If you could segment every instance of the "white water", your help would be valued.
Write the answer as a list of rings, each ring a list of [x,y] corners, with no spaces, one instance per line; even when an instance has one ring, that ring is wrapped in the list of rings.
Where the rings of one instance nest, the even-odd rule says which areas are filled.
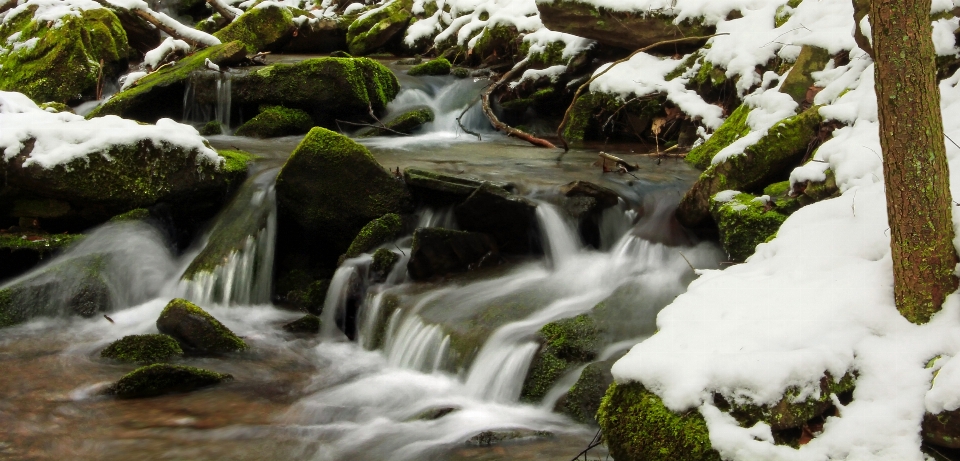
[[[232,75],[228,72],[220,72],[217,80],[216,89],[217,93],[216,114],[216,119],[221,125],[225,131],[229,131],[230,127],[230,121],[232,97]]]

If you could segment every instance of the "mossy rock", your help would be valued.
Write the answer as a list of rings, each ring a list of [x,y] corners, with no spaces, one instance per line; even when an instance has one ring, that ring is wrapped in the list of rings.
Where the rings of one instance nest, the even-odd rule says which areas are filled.
[[[666,98],[661,96],[647,100],[631,102],[624,107],[625,102],[616,96],[606,93],[591,92],[581,96],[575,101],[563,133],[568,142],[578,142],[600,137],[605,120],[615,113],[628,114],[638,119],[648,119],[663,112],[663,104]]]
[[[746,123],[747,117],[751,109],[747,104],[741,104],[705,142],[694,148],[686,155],[685,161],[702,170],[706,170],[711,164],[713,158],[717,153],[737,140],[745,136],[750,132],[750,128]]]
[[[581,423],[596,425],[596,414],[607,389],[614,381],[611,371],[614,360],[601,361],[592,363],[584,368],[576,382],[558,404],[558,410],[562,413]]]
[[[37,105],[39,108],[45,111],[49,112],[58,113],[63,112],[70,113],[74,113],[73,109],[67,105],[63,103],[57,102],[48,102]]]
[[[0,231],[0,280],[5,280],[21,274],[32,268],[83,238],[83,234],[49,234],[33,230],[24,230],[24,231],[8,233]],[[0,326],[4,323],[0,320]]]
[[[234,135],[258,138],[268,138],[302,134],[308,132],[314,125],[313,121],[309,114],[299,109],[292,109],[279,106],[267,106],[262,108],[259,114],[242,125],[236,131]]]
[[[410,277],[415,280],[424,280],[453,273],[462,272],[481,267],[499,264],[500,254],[496,244],[490,236],[485,234],[438,228],[419,228],[414,231],[410,258],[407,267]]]
[[[220,135],[224,133],[223,126],[219,121],[214,120],[205,124],[200,128],[199,133],[204,136]]]
[[[363,17],[351,23],[347,31],[347,41],[349,52],[355,56],[361,56],[373,53],[395,38],[402,35],[413,17],[412,11],[413,5],[413,0],[393,0],[371,13],[365,13]]]
[[[800,54],[780,88],[780,92],[788,94],[799,104],[803,104],[806,102],[808,89],[815,83],[811,73],[822,71],[831,57],[828,51],[825,49],[809,45],[802,46]]]
[[[194,71],[205,69],[205,62],[208,58],[213,64],[222,65],[239,62],[247,56],[245,46],[240,40],[206,48],[196,52],[182,59],[172,66],[165,67],[140,79],[132,86],[116,94],[88,114],[87,118],[109,115],[115,115],[140,121],[152,123],[163,117],[179,119],[183,113],[183,97],[186,81]]]
[[[824,170],[825,179],[822,181],[807,181],[794,187],[799,191],[797,199],[800,206],[805,206],[826,199],[835,197],[840,195],[840,190],[836,183],[835,175],[831,169]]]
[[[500,250],[505,253],[524,254],[537,252],[539,249],[531,238],[536,228],[536,204],[524,197],[513,194],[506,190],[485,181],[462,203],[455,207],[454,212],[458,223],[463,230],[488,234],[493,237]]]
[[[357,235],[370,222],[387,214],[404,212],[410,208],[410,197],[403,183],[393,176],[378,163],[366,148],[347,137],[326,129],[317,127],[312,129],[296,148],[279,173],[276,186],[279,228],[278,261],[283,262],[287,252],[308,256],[313,264],[328,268],[334,267],[340,255],[346,252]]]
[[[121,398],[140,398],[158,396],[163,394],[189,392],[197,389],[214,385],[232,379],[232,375],[219,373],[194,367],[168,364],[154,364],[139,368],[125,375],[109,389],[109,393]]]
[[[821,379],[819,396],[800,399],[801,390],[794,388],[789,388],[784,394],[783,398],[775,404],[768,406],[732,403],[724,405],[722,398],[717,398],[729,413],[739,422],[742,427],[750,427],[761,421],[767,423],[774,432],[801,427],[812,419],[822,415],[829,408],[834,405],[830,395],[843,395],[854,391],[856,378],[852,373],[847,373],[839,380],[835,380],[828,374]]]
[[[178,342],[172,337],[161,334],[146,334],[144,335],[132,335],[126,336],[113,342],[101,351],[100,357],[110,359],[127,362],[150,363],[165,362],[183,355],[183,352]]]
[[[819,113],[819,106],[814,106],[795,116],[787,118],[771,127],[761,139],[738,155],[733,155],[721,162],[711,165],[683,197],[675,214],[681,224],[694,229],[708,227],[710,223],[711,198],[718,192],[728,190],[752,191],[761,189],[766,185],[786,177],[806,154],[810,144],[817,136],[822,118]]]
[[[212,316],[198,306],[186,300],[178,298],[169,302],[162,312],[156,323],[160,332],[171,336],[177,340],[186,352],[197,354],[221,354],[230,352],[241,351],[247,349],[245,342]]]
[[[118,223],[124,222],[141,221],[147,220],[151,218],[151,214],[149,210],[145,208],[137,208],[132,210],[115,216],[109,220],[109,222]]]
[[[391,120],[385,122],[384,127],[373,128],[365,131],[360,135],[361,137],[378,136],[387,136],[399,134],[409,134],[425,124],[434,120],[434,112],[429,108],[424,107],[403,113]]]
[[[441,57],[415,66],[408,71],[408,75],[415,76],[433,76],[446,75],[450,74],[452,65],[447,59]]]
[[[600,333],[593,318],[586,313],[578,316],[549,323],[541,328],[537,336],[542,345],[531,363],[521,393],[521,401],[539,402],[563,374],[581,364],[590,362],[597,354],[600,342]]]
[[[0,291],[0,326],[9,326],[37,317],[62,317],[72,315],[79,315],[87,317],[109,310],[113,304],[108,281],[103,271],[107,261],[103,254],[91,254],[54,261],[44,267],[17,280]]]
[[[35,6],[30,6],[13,17],[6,17],[0,27],[0,90],[21,92],[38,101],[66,102],[95,97],[99,75],[106,79],[113,78],[126,68],[125,62],[129,51],[126,33],[116,15],[106,8],[89,9],[66,15],[56,21],[39,20],[34,18]]]
[[[244,43],[247,52],[252,54],[261,51],[276,51],[292,39],[297,28],[290,8],[274,4],[264,7],[256,6],[252,7],[225,27],[212,34],[224,43],[239,41]]]
[[[776,234],[781,224],[786,220],[787,216],[773,209],[766,203],[749,194],[739,193],[728,201],[718,201],[715,196],[711,201],[711,214],[719,229],[721,245],[733,261],[743,261],[755,252],[756,246],[767,241]]]
[[[781,181],[767,186],[763,190],[763,195],[770,196],[770,201],[778,212],[788,215],[794,212],[802,206],[799,199],[791,195],[790,181]]]
[[[471,77],[471,73],[470,69],[462,67],[453,67],[450,71],[450,75],[451,75],[459,79],[463,79]]]
[[[316,334],[320,332],[321,324],[321,319],[315,315],[308,314],[303,317],[287,324],[283,325],[283,330],[292,333]]]
[[[566,43],[561,40],[548,43],[542,50],[530,52],[531,42],[525,41],[520,46],[519,54],[527,56],[531,65],[540,68],[545,68],[558,65],[566,65],[570,58],[564,58],[563,54],[566,48]]]
[[[403,229],[403,223],[399,215],[394,213],[390,213],[371,221],[363,227],[354,239],[347,250],[340,258],[341,262],[346,259],[355,258],[397,238]]]
[[[706,423],[702,415],[695,409],[678,414],[668,409],[657,395],[645,389],[640,383],[614,383],[608,388],[596,416],[611,456],[618,461],[720,461],[720,455],[712,448]]]
[[[478,63],[487,62],[493,58],[499,60],[510,59],[519,54],[521,47],[521,35],[516,27],[498,23],[492,24],[488,23],[476,40],[471,50],[468,54],[473,57],[472,61]]]
[[[482,185],[483,181],[414,168],[408,168],[403,171],[404,180],[417,202],[432,206],[438,207],[461,204]]]
[[[385,279],[386,277],[401,258],[399,254],[385,248],[380,248],[374,252],[372,261],[369,269],[376,279],[381,280]]]

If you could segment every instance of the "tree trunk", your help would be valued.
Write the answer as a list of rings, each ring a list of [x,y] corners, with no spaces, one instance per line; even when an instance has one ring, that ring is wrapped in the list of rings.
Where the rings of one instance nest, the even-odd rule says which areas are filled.
[[[948,166],[946,156],[930,18],[931,0],[873,0],[870,12],[875,58],[875,73],[888,219],[890,229],[896,305],[901,314],[914,323],[924,323],[940,309],[945,296],[956,289],[958,282],[953,272],[959,260],[952,242],[954,235]]]

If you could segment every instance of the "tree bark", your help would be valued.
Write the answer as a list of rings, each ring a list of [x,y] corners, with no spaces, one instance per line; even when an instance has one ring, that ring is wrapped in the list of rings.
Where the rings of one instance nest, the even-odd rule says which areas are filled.
[[[875,59],[875,83],[878,105],[888,219],[890,229],[896,306],[901,314],[913,323],[925,323],[941,306],[946,295],[956,290],[958,283],[953,271],[959,259],[952,242],[954,235],[948,166],[946,155],[930,17],[931,0],[873,0],[870,11]]]

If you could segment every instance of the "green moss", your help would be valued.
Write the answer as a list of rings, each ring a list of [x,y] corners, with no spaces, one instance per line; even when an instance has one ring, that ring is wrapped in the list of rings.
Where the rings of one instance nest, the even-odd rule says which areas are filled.
[[[140,221],[145,220],[151,217],[150,211],[145,208],[137,208],[127,212],[117,215],[110,219],[110,222],[116,223],[121,222]]]
[[[370,270],[375,273],[379,273],[385,275],[391,271],[393,267],[400,259],[400,255],[392,251],[385,248],[380,248],[374,252],[372,261],[370,266]]]
[[[347,259],[354,258],[368,252],[381,245],[397,238],[403,227],[403,224],[400,216],[394,213],[389,213],[370,222],[361,229],[341,259]]]
[[[78,15],[67,15],[57,21],[35,20],[33,15],[38,7],[30,6],[14,17],[6,17],[0,26],[0,90],[21,92],[37,101],[65,102],[95,95],[102,60],[104,78],[112,78],[125,68],[124,61],[128,53],[127,36],[115,14],[104,8],[80,11]],[[15,34],[20,34],[15,41],[9,42],[7,38]],[[15,47],[36,38],[35,44]]]
[[[610,371],[613,360],[600,362],[592,363],[584,368],[576,383],[571,387],[563,399],[560,411],[581,423],[596,424],[595,416],[607,389],[614,380]]]
[[[178,392],[186,392],[223,382],[233,378],[228,374],[223,374],[194,367],[165,364],[154,364],[139,368],[124,376],[110,388],[110,392],[120,398],[136,398],[149,397]]]
[[[356,56],[360,56],[370,54],[383,46],[391,39],[406,28],[413,16],[411,12],[413,4],[413,0],[393,0],[373,13],[365,14],[363,18],[352,22],[347,31],[347,40],[349,52]]]
[[[710,84],[713,86],[719,86],[726,82],[726,73],[720,68],[716,67],[710,62],[702,58],[700,67],[692,80],[693,82],[701,85],[706,84]]]
[[[244,43],[247,52],[252,53],[270,50],[276,44],[286,38],[291,37],[296,29],[290,9],[286,7],[273,6],[263,8],[253,7],[247,11],[221,30],[213,34],[224,43],[231,42],[237,40]]]
[[[261,112],[256,116],[245,123],[236,130],[234,135],[259,138],[268,138],[301,134],[308,132],[315,124],[308,113],[298,109],[292,109],[279,106],[266,106],[261,108]]]
[[[765,204],[755,200],[753,195],[741,193],[728,202],[719,202],[711,199],[711,213],[718,226],[720,235],[720,243],[733,261],[742,261],[754,253],[756,246],[767,241],[769,237],[777,232],[780,226],[786,219],[786,215],[772,209]]]
[[[519,51],[519,55],[526,55],[529,61],[532,66],[544,68],[559,65],[567,65],[569,58],[564,59],[563,54],[566,48],[566,44],[562,41],[551,42],[542,50],[530,53],[531,42],[524,41],[520,46]]]
[[[805,103],[808,89],[815,83],[811,73],[823,70],[827,63],[831,57],[827,50],[817,47],[807,45],[802,47],[801,52],[789,73],[785,78],[783,83],[780,88],[780,92],[788,94],[799,104]]]
[[[446,75],[450,73],[452,65],[447,59],[442,57],[414,66],[408,71],[408,75],[415,76],[427,76]]]
[[[470,77],[471,73],[470,69],[462,67],[453,67],[450,72],[450,74],[457,78],[461,79]]]
[[[385,123],[385,128],[374,128],[362,133],[360,137],[396,135],[398,133],[411,133],[425,124],[434,120],[434,114],[431,108],[426,108],[415,109],[401,114]]]
[[[751,129],[746,122],[751,108],[745,104],[741,104],[724,122],[710,138],[700,145],[692,149],[685,158],[688,163],[702,170],[707,169],[710,165],[714,156],[721,150],[749,133]]]
[[[696,409],[679,414],[669,411],[658,396],[648,391],[640,383],[614,383],[609,387],[597,413],[597,419],[612,457],[619,461],[720,461],[720,456],[711,446],[706,422]]]
[[[157,322],[158,328],[162,332],[178,338],[176,331],[170,331],[169,326],[182,326],[182,320],[188,317],[192,317],[202,319],[203,323],[209,325],[210,329],[196,330],[196,338],[190,338],[200,342],[194,347],[201,347],[210,352],[219,352],[242,351],[248,348],[245,342],[215,318],[198,306],[182,298],[177,298],[169,302],[162,312]],[[177,340],[182,342],[183,338]]]
[[[13,304],[13,296],[10,288],[0,289],[0,328],[8,327],[22,322],[26,319],[22,314]]]
[[[47,254],[74,244],[86,236],[79,234],[47,234],[31,232],[8,233],[0,233],[0,249],[8,249],[13,251],[22,250],[26,250],[38,252],[42,254]]]
[[[39,104],[39,108],[48,112],[61,112],[74,113],[72,109],[67,105],[63,103],[57,102],[48,102]]]
[[[515,27],[498,24],[490,25],[488,24],[477,39],[472,49],[474,55],[483,60],[493,55],[501,57],[511,57],[519,54],[521,40],[519,32]]]
[[[536,402],[542,399],[559,378],[566,372],[579,364],[588,362],[595,357],[599,343],[599,332],[593,318],[589,315],[585,314],[573,318],[565,319],[550,323],[541,328],[539,335],[543,345],[532,363],[521,392],[521,400]]]
[[[134,335],[126,336],[113,342],[100,352],[100,357],[128,362],[149,363],[164,362],[183,355],[183,352],[176,340],[169,336],[160,334],[148,334],[144,335]]]
[[[567,124],[564,129],[564,137],[569,142],[578,142],[600,133],[604,121],[619,110],[622,115],[631,115],[639,118],[656,116],[663,113],[664,96],[642,101],[634,101],[621,111],[624,101],[616,96],[606,93],[596,93],[592,92],[581,96],[575,101]]]
[[[202,136],[208,136],[219,135],[223,134],[223,129],[222,125],[219,121],[213,120],[204,125],[199,131]]]
[[[666,81],[670,81],[679,77],[685,73],[693,67],[697,62],[697,61],[702,59],[702,56],[698,53],[692,53],[681,63],[673,70],[668,73],[664,77]]]
[[[729,412],[744,427],[750,427],[761,421],[769,424],[774,431],[800,427],[810,420],[820,415],[832,405],[831,394],[839,395],[853,391],[855,384],[855,376],[851,373],[847,373],[841,379],[836,381],[828,374],[821,380],[819,397],[810,397],[800,400],[801,389],[792,387],[785,391],[782,399],[774,405],[766,406],[735,404],[730,405]]]

